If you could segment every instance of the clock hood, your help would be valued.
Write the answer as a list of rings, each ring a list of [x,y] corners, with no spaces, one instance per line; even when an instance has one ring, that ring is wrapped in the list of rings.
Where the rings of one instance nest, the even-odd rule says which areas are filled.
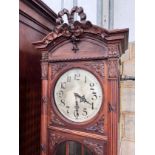
[[[73,7],[73,8],[70,13],[68,10],[64,9],[58,13],[57,24],[53,31],[40,41],[33,43],[36,48],[43,52],[47,52],[48,54],[48,59],[52,61],[70,60],[79,59],[93,59],[91,58],[97,59],[101,59],[111,57],[118,57],[122,55],[124,53],[128,46],[128,36],[129,28],[125,29],[109,30],[97,26],[92,24],[91,22],[86,20],[86,15],[83,10],[82,7]],[[80,21],[74,21],[74,13],[78,13],[80,17]],[[66,14],[68,18],[68,23],[64,23],[62,17],[62,16]]]

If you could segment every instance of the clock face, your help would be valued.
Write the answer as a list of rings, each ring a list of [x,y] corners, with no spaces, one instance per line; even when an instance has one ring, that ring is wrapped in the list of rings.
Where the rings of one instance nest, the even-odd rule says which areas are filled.
[[[69,70],[60,76],[56,83],[54,91],[54,97],[56,106],[60,113],[66,118],[74,122],[82,122],[87,121],[94,117],[99,111],[102,104],[102,97],[103,99],[102,93],[102,89],[100,84],[96,77],[90,72],[82,69],[76,68]]]

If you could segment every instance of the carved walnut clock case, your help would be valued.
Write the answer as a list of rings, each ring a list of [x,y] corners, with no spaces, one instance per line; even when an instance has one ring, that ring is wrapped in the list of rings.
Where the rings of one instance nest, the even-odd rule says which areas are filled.
[[[89,21],[86,20],[86,15],[81,7],[75,7],[70,11],[64,9],[58,13],[57,25],[54,30],[41,41],[34,43],[35,47],[42,52],[41,69],[42,67],[42,95],[41,118],[41,155],[61,155],[60,150],[63,143],[66,151],[61,154],[71,155],[76,154],[73,149],[72,154],[70,148],[70,142],[75,142],[74,145],[79,144],[82,146],[79,155],[118,155],[117,151],[119,111],[119,79],[120,75],[119,70],[119,57],[126,51],[128,44],[128,29],[112,30],[108,30],[94,25]],[[74,14],[76,13],[80,16],[80,21],[74,21]],[[65,13],[68,19],[68,23],[64,23],[62,17]],[[86,147],[89,151],[83,151]]]

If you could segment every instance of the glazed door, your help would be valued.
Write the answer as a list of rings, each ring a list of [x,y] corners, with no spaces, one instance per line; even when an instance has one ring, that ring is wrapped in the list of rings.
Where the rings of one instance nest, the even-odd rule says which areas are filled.
[[[55,155],[95,155],[93,152],[83,145],[78,142],[72,141],[65,141],[67,142],[63,142],[59,144],[56,150]]]

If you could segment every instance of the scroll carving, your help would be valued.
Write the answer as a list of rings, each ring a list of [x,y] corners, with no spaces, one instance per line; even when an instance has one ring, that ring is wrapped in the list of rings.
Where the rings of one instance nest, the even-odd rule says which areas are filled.
[[[95,142],[94,142],[90,140],[85,140],[83,141],[85,145],[89,148],[93,148],[91,149],[95,151],[94,152],[98,155],[104,155],[104,149],[103,144],[102,144]]]
[[[84,65],[90,67],[96,71],[96,73],[98,73],[103,79],[104,75],[104,62],[103,61],[101,62],[93,62],[87,63]]]
[[[108,63],[108,72],[109,78],[114,78],[118,77],[118,64],[116,60],[109,60]]]
[[[50,132],[49,135],[49,147],[52,153],[54,150],[56,145],[61,141],[65,139],[64,136],[54,133]]]
[[[64,123],[53,113],[55,112],[51,112],[51,118],[52,116],[51,121],[51,125],[57,125],[64,126]]]
[[[110,45],[108,48],[108,53],[109,57],[118,56],[119,54],[119,52],[118,45]]]
[[[99,133],[103,134],[104,132],[104,117],[103,117],[96,122],[96,123],[91,126],[86,128],[86,130]]]
[[[56,64],[51,64],[51,72],[52,76],[51,74],[51,80],[53,78],[55,74],[68,65],[64,63],[58,63]]]
[[[42,79],[47,80],[48,78],[48,63],[44,62],[42,62],[41,65],[41,71],[42,69],[41,77]]]

